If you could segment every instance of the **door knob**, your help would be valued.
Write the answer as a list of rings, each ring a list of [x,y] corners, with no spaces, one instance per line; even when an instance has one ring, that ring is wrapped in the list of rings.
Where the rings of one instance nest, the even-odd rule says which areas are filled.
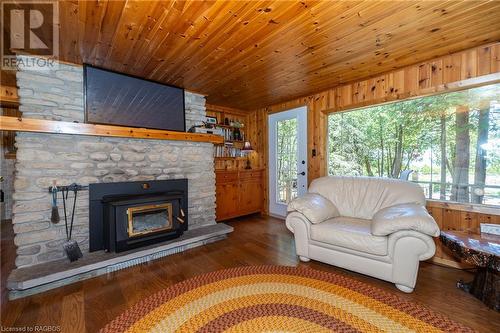
[[[299,175],[305,176],[305,171],[301,172],[297,174]]]

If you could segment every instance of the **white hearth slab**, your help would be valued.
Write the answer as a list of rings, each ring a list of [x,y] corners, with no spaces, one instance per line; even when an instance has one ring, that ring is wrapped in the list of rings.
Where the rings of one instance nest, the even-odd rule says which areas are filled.
[[[227,234],[233,231],[233,227],[220,223],[186,231],[181,237],[171,240],[137,249],[119,253],[108,253],[101,251],[86,253],[82,259],[72,263],[65,259],[13,270],[7,281],[7,287],[10,299],[14,299],[24,297],[62,286],[94,277],[146,262],[219,240],[226,238]]]

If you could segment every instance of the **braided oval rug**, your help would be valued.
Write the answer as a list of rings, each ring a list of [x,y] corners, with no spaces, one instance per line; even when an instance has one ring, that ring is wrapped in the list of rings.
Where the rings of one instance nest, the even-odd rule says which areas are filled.
[[[249,266],[217,271],[201,275],[174,285],[143,300],[108,324],[101,332],[240,332],[389,332],[473,332],[473,330],[415,303],[406,301],[395,295],[342,275],[302,268],[278,266]]]

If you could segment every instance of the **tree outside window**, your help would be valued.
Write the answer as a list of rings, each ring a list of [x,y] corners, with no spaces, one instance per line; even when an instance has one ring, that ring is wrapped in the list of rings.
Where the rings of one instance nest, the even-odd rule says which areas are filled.
[[[472,89],[365,108],[352,111],[331,114],[328,121],[329,137],[328,158],[329,175],[348,175],[399,178],[404,170],[412,170],[409,180],[421,184],[428,198],[480,204],[500,205],[500,84],[496,84]]]
[[[277,154],[276,158],[277,166],[277,173],[276,177],[277,181],[277,202],[285,203],[287,204],[297,196],[297,170],[298,148],[297,136],[298,124],[297,119],[293,118],[277,122]]]

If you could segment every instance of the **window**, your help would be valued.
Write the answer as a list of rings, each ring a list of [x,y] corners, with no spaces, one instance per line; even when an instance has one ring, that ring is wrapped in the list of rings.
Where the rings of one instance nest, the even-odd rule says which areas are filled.
[[[277,165],[276,169],[277,189],[277,202],[288,204],[292,200],[297,196],[297,161],[298,157],[297,144],[297,138],[298,122],[296,117],[291,119],[282,120],[277,122]]]
[[[494,205],[500,205],[500,84],[496,84],[472,89],[365,108],[352,111],[330,114],[328,121],[329,136],[328,157],[328,169],[330,175],[356,175],[386,177],[407,179],[422,186],[427,198]]]

